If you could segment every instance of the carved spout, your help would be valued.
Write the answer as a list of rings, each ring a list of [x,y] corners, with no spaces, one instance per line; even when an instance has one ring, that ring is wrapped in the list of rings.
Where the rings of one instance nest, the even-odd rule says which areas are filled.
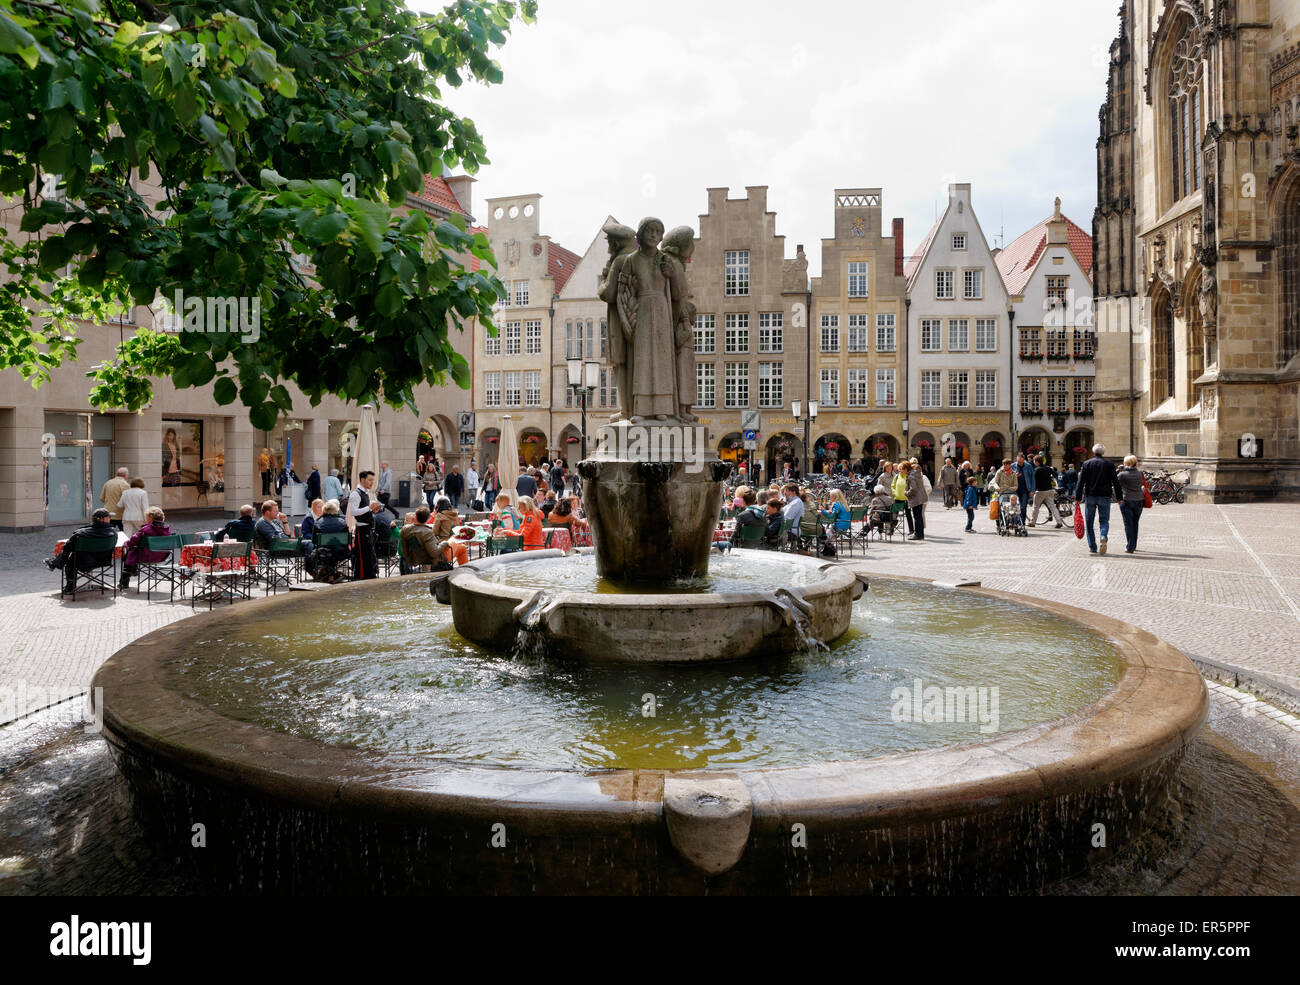
[[[702,776],[669,775],[664,781],[663,808],[671,843],[692,866],[709,875],[718,875],[734,867],[742,856],[749,837],[753,809],[748,790],[736,774],[713,774]]]

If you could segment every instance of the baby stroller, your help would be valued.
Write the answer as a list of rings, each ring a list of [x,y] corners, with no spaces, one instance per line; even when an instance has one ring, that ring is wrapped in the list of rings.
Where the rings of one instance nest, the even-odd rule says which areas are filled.
[[[999,536],[1028,536],[1026,526],[1020,514],[1018,503],[1014,508],[1011,504],[1011,493],[999,495],[997,499],[998,507],[996,519],[997,532]]]

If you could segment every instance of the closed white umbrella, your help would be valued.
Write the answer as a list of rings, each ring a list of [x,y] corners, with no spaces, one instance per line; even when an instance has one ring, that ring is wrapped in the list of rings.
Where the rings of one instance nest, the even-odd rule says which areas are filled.
[[[350,488],[355,489],[359,487],[359,476],[362,471],[371,471],[377,475],[379,470],[379,456],[376,425],[373,406],[368,404],[361,407],[359,425],[350,474]],[[350,529],[354,524],[350,515],[346,518]]]
[[[517,501],[516,484],[519,476],[518,455],[518,446],[514,423],[510,415],[504,415],[501,424],[497,462],[502,492],[509,495],[512,503]]]

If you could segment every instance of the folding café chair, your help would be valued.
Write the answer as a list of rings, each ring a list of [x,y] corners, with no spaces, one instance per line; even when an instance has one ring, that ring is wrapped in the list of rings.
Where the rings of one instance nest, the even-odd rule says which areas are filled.
[[[60,573],[60,598],[70,593],[74,603],[78,592],[97,588],[102,592],[111,591],[115,599],[118,593],[115,552],[117,545],[117,537],[115,533],[111,535],[76,537],[76,545],[68,561],[74,572],[72,591],[67,593],[64,573]]]

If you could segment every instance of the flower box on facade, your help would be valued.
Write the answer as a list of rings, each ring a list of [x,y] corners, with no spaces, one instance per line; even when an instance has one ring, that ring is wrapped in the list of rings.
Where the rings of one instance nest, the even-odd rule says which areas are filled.
[[[1042,353],[1029,353],[1021,352],[1019,356],[1020,359],[1026,361],[1041,361],[1043,357]]]

